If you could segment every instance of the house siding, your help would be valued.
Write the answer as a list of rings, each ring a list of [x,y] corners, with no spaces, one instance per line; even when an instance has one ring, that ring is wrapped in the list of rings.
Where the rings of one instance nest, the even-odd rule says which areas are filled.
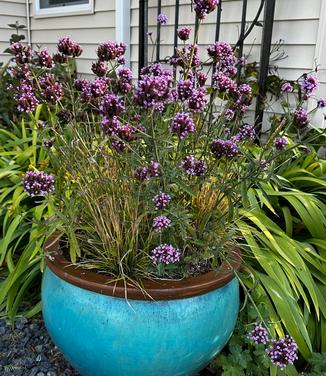
[[[21,25],[26,25],[27,21],[26,16],[26,5],[25,0],[0,0],[0,61],[5,62],[9,60],[10,55],[3,52],[8,46],[9,40],[12,33],[13,35],[13,29],[8,26],[8,24],[15,24],[17,20]],[[20,33],[26,36],[26,31],[22,30]]]
[[[99,43],[106,40],[115,40],[115,0],[94,0],[94,14],[55,16],[38,18],[34,16],[34,7],[32,3],[30,4],[31,26],[31,38],[33,47],[42,46],[48,47],[50,51],[55,51],[57,42],[60,37],[68,35],[80,43],[83,49],[83,55],[77,59],[77,66],[78,72],[85,76],[91,74],[91,64],[96,58],[96,48]]]

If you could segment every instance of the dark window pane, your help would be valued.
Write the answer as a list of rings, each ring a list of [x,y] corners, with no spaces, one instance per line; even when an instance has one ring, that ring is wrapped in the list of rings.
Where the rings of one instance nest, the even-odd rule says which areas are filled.
[[[40,9],[53,8],[62,6],[77,5],[84,4],[88,4],[89,2],[89,0],[40,0]]]

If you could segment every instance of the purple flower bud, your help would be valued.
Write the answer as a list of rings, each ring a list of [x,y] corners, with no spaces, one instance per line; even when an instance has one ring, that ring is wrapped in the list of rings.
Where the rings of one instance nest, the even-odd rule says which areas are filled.
[[[256,137],[256,133],[254,127],[249,124],[244,124],[240,129],[238,135],[237,133],[236,138],[239,142],[245,140],[249,140],[253,141]]]
[[[318,99],[317,103],[317,107],[320,108],[325,108],[326,106],[326,98],[322,98]]]
[[[80,56],[82,54],[83,50],[79,44],[75,41],[69,37],[63,37],[59,39],[58,44],[58,50],[62,55],[76,57]]]
[[[300,129],[306,127],[309,123],[309,117],[307,111],[300,107],[294,113],[294,125],[298,128]]]
[[[226,92],[233,93],[237,91],[237,85],[235,81],[222,72],[218,72],[214,73],[213,78],[212,88],[221,92]]]
[[[168,17],[164,14],[159,14],[157,17],[157,22],[162,25],[165,25],[167,23],[168,19]]]
[[[199,19],[204,19],[210,13],[214,11],[219,3],[219,0],[194,0],[195,6],[195,11]]]
[[[285,367],[294,363],[294,361],[298,358],[297,354],[298,350],[298,347],[296,343],[293,338],[288,335],[278,340],[272,339],[272,345],[265,351],[270,358],[273,364],[283,369]]]
[[[287,139],[284,137],[276,137],[274,141],[274,145],[276,149],[281,151],[282,149],[283,151],[285,147],[288,143]]]
[[[266,328],[256,323],[256,324],[252,331],[248,334],[248,338],[256,344],[263,344],[265,345],[269,340],[269,334]]]
[[[171,220],[168,217],[164,216],[158,216],[153,219],[153,224],[152,226],[154,231],[158,232],[162,232],[163,230],[168,228],[171,224]]]
[[[37,196],[41,195],[41,196],[45,195],[54,191],[54,180],[53,176],[47,174],[43,171],[37,172],[39,171],[27,171],[23,178],[23,182],[24,190],[31,196]]]
[[[184,27],[178,30],[178,37],[181,39],[179,40],[185,41],[189,39],[191,31],[193,30],[191,29],[193,28],[185,26],[187,27]]]
[[[206,74],[203,72],[197,72],[196,75],[197,75],[197,79],[199,86],[204,86],[208,78],[207,74]]]
[[[48,139],[43,141],[43,146],[48,149],[50,149],[54,144],[54,140],[52,139]]]
[[[186,138],[190,133],[194,133],[195,131],[195,125],[193,119],[186,113],[177,113],[172,121],[171,130],[172,133],[178,135],[179,138],[182,139]]]
[[[14,98],[17,104],[17,107],[18,111],[22,112],[26,112],[28,113],[34,111],[39,104],[39,100],[35,97],[34,93],[34,89],[30,83],[26,82],[21,82],[19,86],[17,88],[17,92],[14,96]]]
[[[188,101],[188,104],[189,108],[191,111],[199,113],[199,112],[203,112],[207,103],[206,92],[206,90],[204,89],[201,89],[197,90],[193,90],[192,94]]]
[[[109,117],[117,116],[121,114],[124,110],[125,109],[123,101],[116,95],[114,94],[105,94],[100,104],[99,108],[102,115]]]
[[[156,195],[153,199],[153,200],[156,210],[160,210],[166,208],[169,204],[171,200],[171,196],[163,192],[160,192],[160,193]]]
[[[165,264],[171,264],[176,263],[180,261],[180,251],[172,246],[173,245],[166,244],[162,244],[152,250],[152,254],[151,258],[153,263],[156,264],[160,263]]]
[[[184,101],[188,99],[192,95],[193,89],[193,82],[189,79],[185,80],[181,80],[177,83],[176,87],[179,100]]]
[[[99,77],[102,77],[106,75],[107,71],[107,66],[105,62],[103,61],[99,61],[92,63],[92,67],[91,69],[93,73]]]
[[[289,82],[285,82],[281,87],[281,92],[284,93],[289,93],[293,91],[293,87]]]
[[[228,159],[232,159],[233,158],[238,154],[239,150],[237,145],[234,141],[230,140],[226,140],[218,139],[216,140],[215,140],[211,143],[210,148],[212,152],[216,158],[220,158],[224,157]]]
[[[40,67],[51,68],[55,65],[54,64],[52,57],[49,52],[47,48],[44,48],[39,52],[37,54],[39,62]]]
[[[206,171],[207,167],[204,161],[200,160],[198,160],[193,156],[195,155],[188,155],[182,162],[180,167],[184,169],[186,173],[192,176],[199,176],[203,175]]]
[[[113,135],[117,135],[120,124],[117,117],[115,116],[108,118],[107,117],[103,117],[101,124],[102,125],[102,129],[104,133],[111,136]]]
[[[12,43],[9,48],[14,56],[15,56],[15,60],[17,64],[25,64],[30,62],[32,58],[32,51],[31,46],[22,44],[23,43],[17,42],[16,43]]]
[[[232,121],[235,115],[235,114],[234,110],[230,109],[226,109],[225,112],[225,116],[228,120]]]
[[[104,42],[99,45],[97,51],[97,55],[100,61],[107,61],[114,60],[120,57],[125,53],[126,49],[126,45],[123,43],[118,44],[118,43],[109,40],[109,41]]]
[[[302,91],[308,96],[312,94],[315,90],[316,91],[319,86],[319,81],[317,77],[313,75],[309,75],[307,76],[306,76],[300,86],[301,86]]]
[[[57,103],[58,101],[62,99],[64,95],[64,91],[63,86],[61,83],[57,82],[55,76],[52,74],[47,73],[39,78],[39,83],[42,90],[41,93],[42,97],[47,101],[53,104]]]

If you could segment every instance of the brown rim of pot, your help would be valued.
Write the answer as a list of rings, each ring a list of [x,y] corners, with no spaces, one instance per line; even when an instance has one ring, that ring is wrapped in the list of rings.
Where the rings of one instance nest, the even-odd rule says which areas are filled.
[[[136,300],[167,300],[187,298],[203,294],[224,286],[235,277],[235,272],[241,267],[241,257],[240,248],[233,249],[229,262],[223,262],[218,272],[212,271],[205,274],[178,280],[144,280],[141,288],[130,283],[118,282],[107,276],[75,265],[70,262],[63,256],[59,242],[58,235],[54,235],[47,240],[45,247],[45,258],[47,266],[60,278],[74,285],[84,289],[105,295]]]

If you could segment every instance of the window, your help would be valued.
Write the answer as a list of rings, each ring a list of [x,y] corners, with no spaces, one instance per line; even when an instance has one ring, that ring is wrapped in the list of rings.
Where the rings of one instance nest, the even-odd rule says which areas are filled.
[[[62,16],[67,15],[78,14],[93,13],[93,8],[94,0],[34,0],[35,9],[35,13],[36,17],[41,17]]]

